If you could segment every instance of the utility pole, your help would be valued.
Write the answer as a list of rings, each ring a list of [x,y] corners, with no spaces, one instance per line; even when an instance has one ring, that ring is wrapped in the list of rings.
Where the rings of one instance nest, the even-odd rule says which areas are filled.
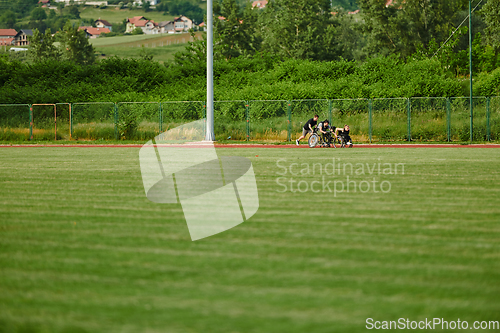
[[[473,139],[473,89],[472,68],[472,33],[471,12],[471,0],[469,0],[469,60],[470,88],[470,140],[472,143]]]
[[[214,129],[214,99],[213,76],[213,0],[207,0],[207,29],[208,27],[207,36],[207,85],[206,108],[206,132],[205,141],[210,141],[210,142],[215,140]]]

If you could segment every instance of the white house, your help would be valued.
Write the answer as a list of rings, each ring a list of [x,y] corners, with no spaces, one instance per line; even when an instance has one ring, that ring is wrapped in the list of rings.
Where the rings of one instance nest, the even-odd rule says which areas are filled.
[[[193,21],[185,16],[180,16],[182,17],[177,17],[172,21],[163,21],[158,24],[160,33],[166,33],[185,32],[192,28],[193,28]]]
[[[109,2],[105,1],[95,1],[77,0],[73,0],[74,4],[82,4],[92,6],[98,6],[103,5],[107,6]],[[72,0],[53,0],[57,3],[65,3],[66,5],[70,5]]]
[[[134,5],[138,6],[142,6],[143,2],[142,0],[134,0],[133,3]],[[145,0],[149,2],[151,6],[154,6],[158,4],[158,1],[156,0]]]
[[[99,18],[99,19],[95,21],[95,23],[96,27],[101,28],[106,28],[112,31],[112,26],[108,21],[104,20],[103,20]]]
[[[158,24],[160,32],[161,33],[174,33],[174,22],[172,21],[163,21]]]
[[[187,31],[193,27],[193,23],[191,19],[190,19],[185,16],[181,16],[174,19],[174,30],[177,32],[183,32]]]
[[[131,33],[135,29],[139,27],[140,28],[141,28],[144,34],[158,34],[160,31],[160,27],[159,29],[158,24],[151,20],[148,20],[142,16],[138,16],[131,18],[127,19],[126,30],[127,33]]]

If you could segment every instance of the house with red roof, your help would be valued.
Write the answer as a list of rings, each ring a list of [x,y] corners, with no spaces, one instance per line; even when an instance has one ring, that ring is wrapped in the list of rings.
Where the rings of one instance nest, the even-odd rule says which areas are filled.
[[[184,16],[179,17],[174,18],[174,20],[170,21],[163,21],[159,23],[160,34],[161,33],[166,33],[185,32],[192,28],[193,28],[194,25],[192,20],[185,16]]]
[[[144,34],[155,34],[159,33],[160,30],[158,24],[153,21],[154,20],[149,20],[142,16],[138,16],[131,18],[127,19],[126,31],[124,32],[129,33],[130,33],[136,29],[137,28],[141,28]]]
[[[79,27],[78,30],[85,30],[88,38],[92,38],[92,39],[100,37],[100,34],[112,32],[107,28],[100,28],[96,27],[82,26],[83,27]]]
[[[267,0],[256,0],[258,1],[253,1],[252,6],[252,8],[262,9],[265,8],[268,2]]]
[[[17,31],[14,29],[0,29],[0,45],[14,45],[15,41],[15,38],[17,34]]]

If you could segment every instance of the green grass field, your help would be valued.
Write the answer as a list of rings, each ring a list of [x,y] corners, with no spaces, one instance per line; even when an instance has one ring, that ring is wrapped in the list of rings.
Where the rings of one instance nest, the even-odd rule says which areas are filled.
[[[146,12],[142,9],[136,9],[132,10],[128,9],[117,9],[117,7],[109,7],[104,9],[96,8],[89,6],[84,6],[81,10],[80,17],[87,19],[103,19],[111,23],[121,23],[125,19],[130,18],[136,16],[143,16],[158,23],[162,21],[168,21],[173,19],[175,17],[172,15],[163,15],[163,12],[160,12],[153,10]]]
[[[97,52],[103,54],[107,57],[116,56],[123,58],[140,58],[143,46],[151,56],[152,54],[154,60],[162,62],[173,61],[175,53],[183,51],[187,43],[191,38],[188,32],[181,34],[134,35],[126,36],[104,37],[89,40]],[[201,37],[201,32],[197,34]]]
[[[500,149],[439,148],[423,149],[367,148],[343,149],[240,149],[228,148],[218,149],[218,154],[244,156],[252,160],[259,190],[260,209],[250,220],[226,232],[192,243],[180,205],[162,205],[149,202],[144,195],[138,158],[139,148],[0,148],[0,332],[364,332],[366,319],[385,320],[439,318],[447,320],[500,321]],[[309,184],[326,178],[332,190],[334,181],[345,181],[346,174],[333,176],[312,171],[313,163],[320,163],[323,169],[335,157],[345,164],[404,163],[404,174],[350,175],[350,181],[389,181],[392,189],[387,193],[377,192],[324,193],[283,191],[283,178],[291,179],[290,171],[299,173],[308,163],[312,172],[293,176],[294,180]]]

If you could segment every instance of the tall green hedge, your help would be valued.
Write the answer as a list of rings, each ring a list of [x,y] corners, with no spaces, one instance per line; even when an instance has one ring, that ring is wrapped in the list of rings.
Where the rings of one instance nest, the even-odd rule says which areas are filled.
[[[291,60],[282,62],[269,55],[259,55],[252,58],[237,58],[228,62],[220,61],[214,64],[215,100],[323,99],[395,97],[433,97],[464,96],[468,95],[468,79],[450,77],[438,61],[426,60],[405,63],[394,57],[371,59],[362,64],[347,61],[323,62]],[[0,104],[13,103],[44,103],[110,101],[151,101],[204,100],[206,92],[205,64],[196,62],[182,65],[164,65],[157,62],[132,59],[109,58],[88,66],[81,66],[68,62],[49,61],[44,63],[30,64],[0,60]],[[478,75],[474,85],[475,95],[500,95],[500,68],[489,73]]]

